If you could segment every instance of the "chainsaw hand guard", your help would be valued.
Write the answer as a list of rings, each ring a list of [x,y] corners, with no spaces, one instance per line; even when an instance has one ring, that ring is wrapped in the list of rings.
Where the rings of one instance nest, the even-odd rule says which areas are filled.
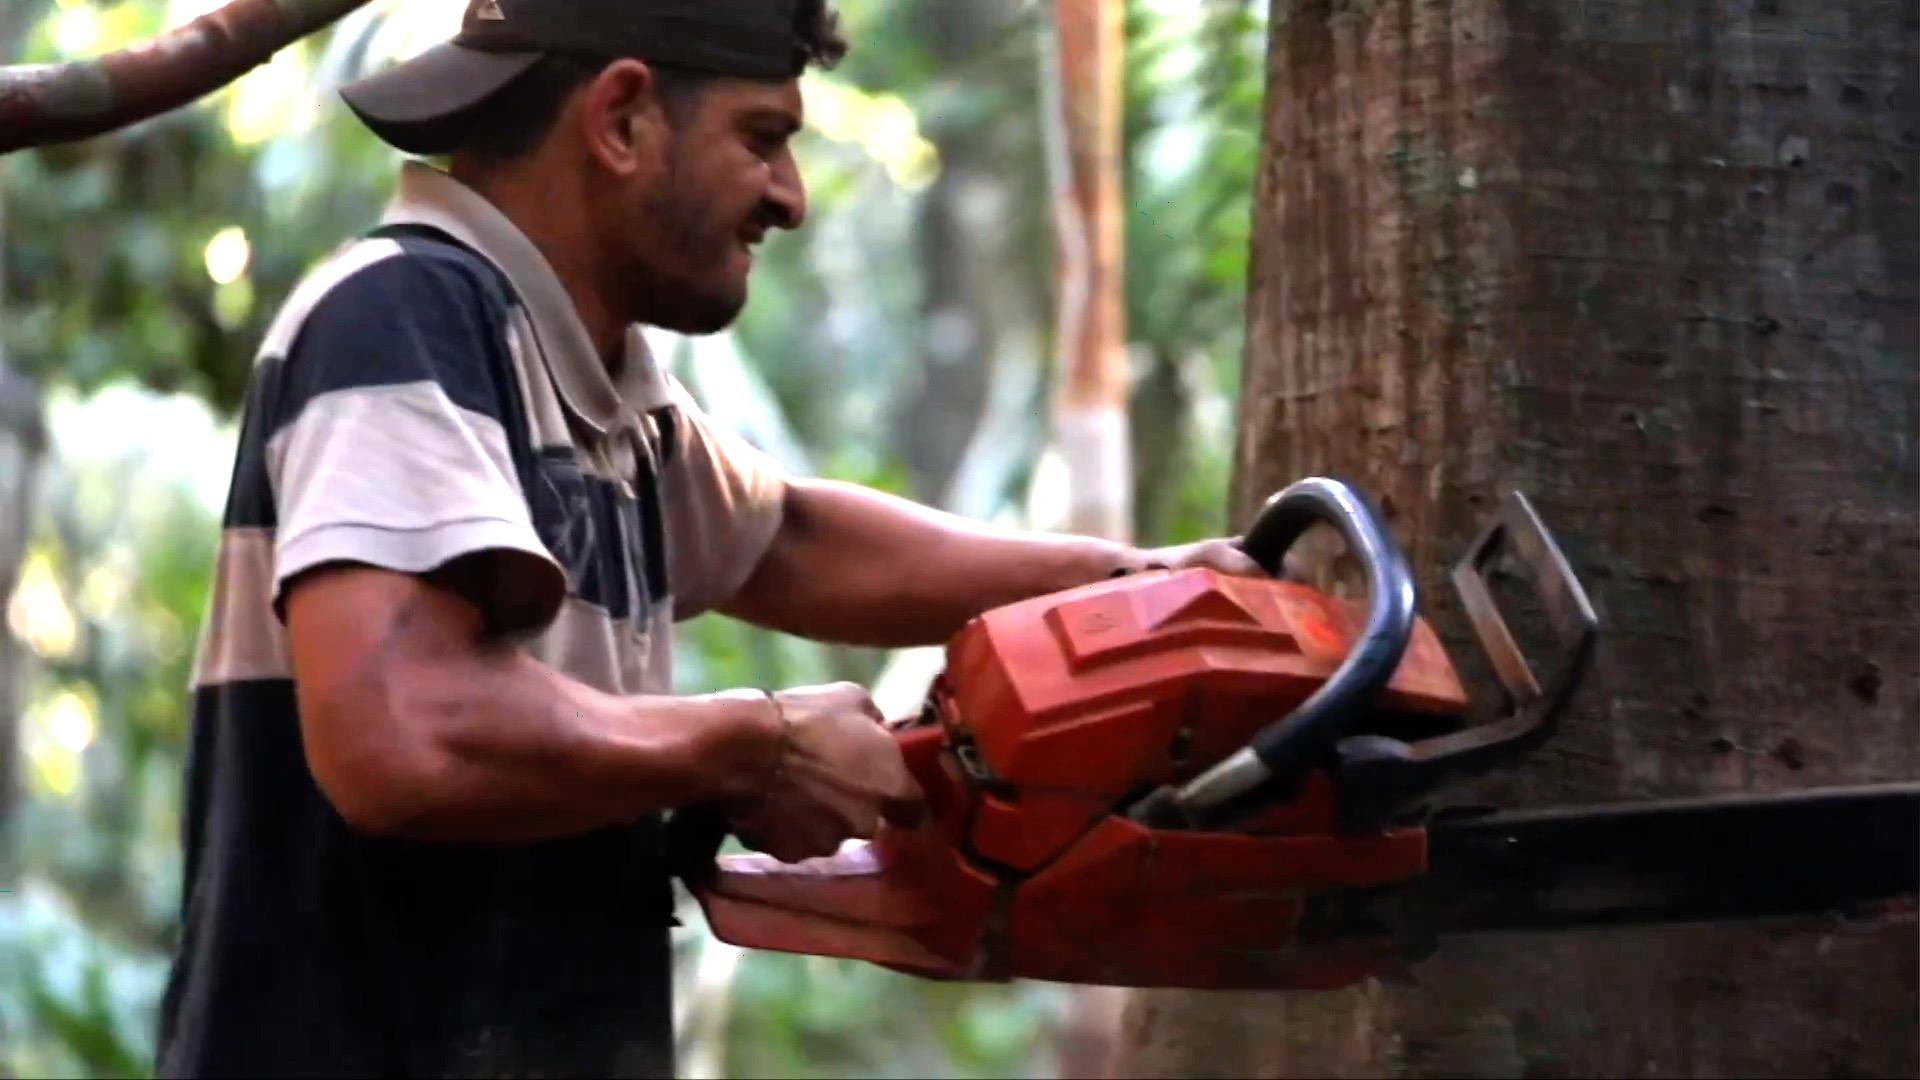
[[[1498,718],[1456,732],[1412,743],[1374,733],[1343,739],[1337,747],[1341,827],[1356,831],[1377,827],[1451,779],[1481,772],[1530,752],[1549,738],[1592,661],[1598,630],[1598,617],[1570,565],[1524,496],[1516,490],[1505,496],[1500,511],[1453,570],[1453,582],[1481,647],[1504,689]],[[1504,553],[1525,567],[1563,654],[1542,684],[1501,615],[1489,583],[1489,572]]]

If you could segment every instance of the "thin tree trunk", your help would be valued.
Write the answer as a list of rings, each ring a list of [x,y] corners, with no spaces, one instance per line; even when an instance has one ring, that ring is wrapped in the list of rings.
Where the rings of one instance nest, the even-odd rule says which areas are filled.
[[[1058,259],[1056,327],[1059,387],[1054,408],[1055,442],[1068,464],[1070,498],[1068,529],[1077,533],[1125,540],[1132,532],[1132,484],[1127,417],[1128,376],[1125,308],[1121,141],[1121,79],[1124,43],[1122,4],[1108,0],[1055,0],[1059,121],[1053,132],[1066,154],[1053,182]]]
[[[1278,1],[1274,10],[1236,491],[1237,522],[1268,492],[1303,473],[1340,472],[1377,492],[1420,571],[1425,609],[1465,653],[1442,573],[1500,489],[1517,486],[1533,497],[1594,594],[1604,622],[1601,660],[1555,745],[1469,794],[1509,805],[1562,804],[1910,779],[1920,774],[1920,181],[1920,5],[1910,1],[1595,3],[1590,0],[1389,0],[1368,4]],[[1451,945],[1417,969],[1418,987],[1372,984],[1332,994],[1151,994],[1127,1013],[1125,1073],[1139,1076],[1920,1075],[1915,927],[1911,917],[1864,926],[1811,922],[1515,936]]]
[[[1129,429],[1122,188],[1122,138],[1123,4],[1117,0],[1057,0],[1048,130],[1053,171],[1056,248],[1056,333],[1057,387],[1053,408],[1054,445],[1065,461],[1068,485],[1067,531],[1119,541],[1131,540],[1133,529],[1133,484]],[[1106,1075],[1125,995],[1109,987],[1078,987],[1066,997],[1059,1055],[1060,1076]]]
[[[56,65],[28,65],[0,68],[0,154],[109,133],[182,106],[226,86],[287,45],[335,21],[370,0],[232,0],[227,5],[148,41],[99,58]]]

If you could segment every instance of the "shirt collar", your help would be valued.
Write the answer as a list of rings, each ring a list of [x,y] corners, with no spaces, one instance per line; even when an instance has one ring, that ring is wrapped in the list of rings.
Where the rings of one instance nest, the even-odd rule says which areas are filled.
[[[416,160],[403,165],[397,192],[384,217],[385,224],[418,224],[440,229],[490,260],[508,279],[527,310],[544,361],[569,410],[602,435],[627,426],[631,417],[668,403],[666,385],[638,324],[628,329],[619,385],[610,377],[570,297],[542,253],[510,219],[478,193],[446,173]]]

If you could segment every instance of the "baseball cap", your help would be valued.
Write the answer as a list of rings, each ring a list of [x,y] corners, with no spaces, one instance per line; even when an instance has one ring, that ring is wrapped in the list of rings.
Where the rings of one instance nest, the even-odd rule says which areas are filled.
[[[550,53],[609,58],[632,57],[665,66],[725,76],[766,79],[796,78],[812,58],[805,21],[821,18],[822,0],[470,0],[459,31],[452,39],[386,71],[351,83],[340,91],[349,108],[383,140],[409,153],[436,154],[453,150],[487,101]]]

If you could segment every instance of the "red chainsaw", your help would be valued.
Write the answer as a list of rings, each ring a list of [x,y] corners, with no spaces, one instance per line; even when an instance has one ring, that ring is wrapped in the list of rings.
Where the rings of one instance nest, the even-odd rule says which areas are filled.
[[[1498,691],[1481,719],[1433,628],[1417,616],[1412,572],[1370,504],[1347,484],[1317,477],[1294,484],[1270,499],[1240,546],[1272,574],[1299,537],[1321,522],[1336,527],[1367,579],[1364,605],[1285,580],[1237,578],[1206,570],[1148,571],[988,611],[955,635],[921,715],[896,729],[900,746],[931,807],[926,821],[797,865],[750,853],[716,858],[726,827],[711,813],[684,811],[668,822],[668,851],[720,940],[757,949],[859,959],[926,977],[973,980],[1021,978],[1125,986],[1331,988],[1405,967],[1451,933],[1873,910],[1920,887],[1920,784],[1510,814],[1432,806],[1447,781],[1510,761],[1545,742],[1593,659],[1599,619],[1569,564],[1525,497],[1511,492],[1451,576]],[[1515,567],[1532,590],[1528,641],[1550,640],[1553,663],[1537,673],[1502,613],[1492,582]]]

